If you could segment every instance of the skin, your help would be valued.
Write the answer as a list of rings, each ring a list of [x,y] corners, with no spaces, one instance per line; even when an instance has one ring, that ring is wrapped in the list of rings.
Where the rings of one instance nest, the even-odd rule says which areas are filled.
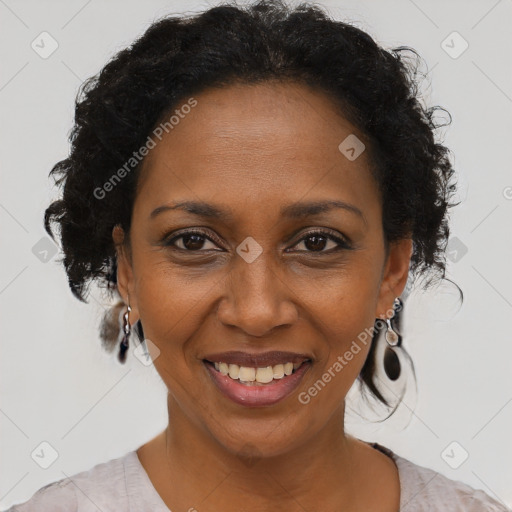
[[[169,426],[161,434],[138,449],[138,457],[157,491],[171,511],[258,511],[278,508],[289,511],[398,511],[400,492],[397,468],[389,457],[344,432],[344,398],[361,370],[370,347],[369,343],[305,406],[298,401],[298,394],[309,389],[377,318],[389,317],[394,298],[403,293],[413,247],[410,237],[392,245],[386,258],[380,195],[369,170],[368,151],[350,162],[337,147],[351,133],[366,142],[366,137],[338,113],[325,93],[295,83],[267,83],[206,90],[196,97],[198,104],[152,149],[144,161],[133,210],[129,244],[120,226],[112,231],[118,254],[118,291],[131,308],[130,324],[141,318],[145,335],[161,352],[153,363],[168,389]],[[313,354],[313,363],[296,391],[273,406],[249,408],[235,404],[217,390],[202,362],[206,354],[230,350],[284,350]],[[279,209],[293,202],[334,199],[359,207],[365,219],[344,208],[300,218],[280,217]],[[180,200],[205,201],[233,214],[230,221],[202,217],[180,210],[168,210],[150,220],[150,212],[163,204]],[[220,240],[199,239],[187,253],[183,237],[166,246],[171,234],[192,226]],[[323,244],[304,236],[314,228],[331,230],[338,238],[349,237],[353,250],[331,251],[339,245],[329,237]],[[249,235],[264,249],[257,259],[249,264],[236,253],[236,247]]]

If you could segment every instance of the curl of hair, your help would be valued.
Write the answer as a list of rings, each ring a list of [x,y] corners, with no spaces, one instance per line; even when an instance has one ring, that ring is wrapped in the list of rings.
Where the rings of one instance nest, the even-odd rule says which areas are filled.
[[[365,32],[350,23],[332,19],[319,7],[305,2],[290,8],[281,0],[261,0],[245,6],[227,2],[197,14],[165,17],[155,22],[130,46],[117,53],[98,74],[85,81],[76,98],[74,125],[70,134],[71,151],[68,157],[55,165],[50,173],[63,190],[61,198],[51,203],[45,213],[44,222],[47,232],[55,239],[51,224],[59,224],[64,265],[72,294],[85,303],[91,281],[116,294],[116,253],[112,238],[112,229],[117,223],[129,234],[132,208],[138,184],[140,164],[134,167],[102,200],[95,195],[146,141],[152,130],[184,100],[208,88],[276,81],[306,84],[326,93],[344,116],[366,135],[370,143],[372,170],[382,197],[384,235],[387,244],[406,238],[413,239],[410,273],[416,278],[422,277],[424,288],[445,276],[445,248],[449,237],[448,212],[450,197],[455,191],[448,148],[436,140],[435,131],[444,124],[436,122],[435,114],[443,107],[424,107],[419,93],[418,68],[419,55],[409,47],[384,50]],[[115,342],[114,329],[101,328],[109,344]],[[361,376],[372,390],[371,372],[363,371]],[[117,309],[107,322],[117,318]]]

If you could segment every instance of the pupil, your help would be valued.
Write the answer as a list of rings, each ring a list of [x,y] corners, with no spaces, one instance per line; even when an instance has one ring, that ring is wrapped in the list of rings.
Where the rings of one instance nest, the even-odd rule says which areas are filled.
[[[204,244],[204,240],[202,236],[201,235],[193,234],[188,234],[183,236],[183,245],[184,245],[186,249],[193,250],[197,250],[201,249]]]
[[[313,250],[320,250],[320,251],[325,248],[326,239],[324,237],[316,235],[311,235],[306,239],[305,244],[308,249]],[[314,240],[313,244],[310,244],[307,242],[311,240]]]

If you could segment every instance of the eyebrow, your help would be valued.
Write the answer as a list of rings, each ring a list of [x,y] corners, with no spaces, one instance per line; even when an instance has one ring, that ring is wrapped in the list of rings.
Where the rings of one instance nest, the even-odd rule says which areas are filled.
[[[280,210],[280,216],[288,218],[300,218],[317,215],[323,213],[336,209],[343,209],[357,215],[367,224],[366,218],[361,210],[352,204],[337,200],[328,200],[324,201],[320,201],[298,202],[287,205]],[[196,201],[183,201],[179,202],[164,204],[154,209],[150,214],[150,221],[165,211],[182,210],[188,213],[205,218],[211,218],[223,221],[233,221],[233,216],[232,214],[206,202]]]

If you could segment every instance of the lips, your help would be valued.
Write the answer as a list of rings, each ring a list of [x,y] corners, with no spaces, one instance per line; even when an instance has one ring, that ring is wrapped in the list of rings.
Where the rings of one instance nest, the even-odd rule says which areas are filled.
[[[313,363],[313,358],[311,354],[286,351],[249,352],[239,351],[228,351],[226,352],[210,353],[201,359],[216,388],[227,398],[236,403],[248,407],[258,407],[274,405],[289,396],[299,385]]]
[[[280,351],[272,351],[261,353],[251,353],[240,351],[225,352],[209,354],[203,358],[210,363],[223,362],[229,364],[235,364],[239,366],[256,368],[261,367],[273,366],[290,362],[296,364],[301,364],[306,361],[312,360],[312,356],[308,354]]]
[[[220,393],[233,402],[244,407],[265,407],[272,406],[283,400],[290,395],[297,389],[305,375],[311,367],[312,362],[308,361],[303,363],[292,373],[279,379],[273,379],[269,383],[261,384],[254,382],[249,382],[243,383],[237,379],[233,379],[228,375],[224,375],[216,369],[212,363],[203,360],[203,363],[213,382]]]

